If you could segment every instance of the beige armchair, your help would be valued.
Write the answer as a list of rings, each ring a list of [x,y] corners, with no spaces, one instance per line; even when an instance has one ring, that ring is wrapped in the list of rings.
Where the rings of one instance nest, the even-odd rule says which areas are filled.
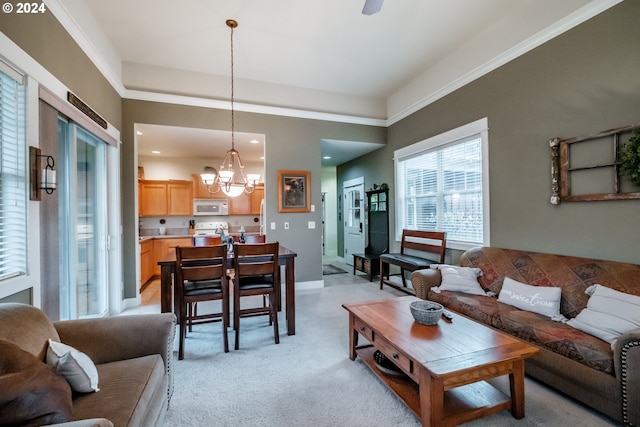
[[[89,393],[73,393],[70,421],[60,424],[66,426],[149,426],[162,425],[173,389],[171,368],[173,356],[173,342],[175,330],[175,317],[172,313],[121,316],[80,320],[51,322],[40,309],[23,304],[3,303],[0,307],[0,341],[7,345],[15,344],[18,348],[14,354],[26,355],[30,353],[45,364],[49,338],[66,344],[86,354],[97,367],[100,391]],[[10,360],[2,362],[7,366],[16,364]],[[0,383],[3,373],[0,368]],[[11,384],[5,380],[4,385]]]

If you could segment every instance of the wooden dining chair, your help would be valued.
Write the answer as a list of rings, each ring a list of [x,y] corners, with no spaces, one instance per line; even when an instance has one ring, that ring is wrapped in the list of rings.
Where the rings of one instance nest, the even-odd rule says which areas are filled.
[[[264,235],[250,234],[245,234],[244,237],[244,243],[265,243],[266,241],[266,236]]]
[[[239,350],[240,318],[259,315],[268,315],[270,324],[273,324],[275,343],[279,345],[279,336],[277,312],[278,305],[275,300],[279,287],[278,260],[279,242],[273,243],[243,244],[234,243],[234,267],[233,288],[234,310],[235,349]],[[270,299],[268,306],[241,309],[241,298],[247,296],[254,296],[265,295]]]
[[[210,246],[223,244],[220,236],[200,235],[193,235],[192,238],[192,246]]]
[[[241,243],[265,243],[266,241],[266,235],[246,234],[244,236],[244,242],[238,242]],[[266,295],[263,295],[263,306],[266,307],[267,305]]]
[[[218,245],[222,244],[221,236],[203,235],[193,235],[192,238],[192,245],[197,247],[202,246],[209,246]],[[188,316],[197,315],[197,303],[193,303],[188,305]],[[189,332],[193,331],[192,330],[192,326],[189,322]]]
[[[215,246],[191,247],[176,247],[176,276],[175,303],[179,326],[179,360],[184,359],[184,345],[187,325],[206,323],[222,320],[224,351],[229,352],[227,330],[229,323],[229,308],[230,304],[229,287],[227,272],[227,245],[217,245]],[[211,300],[220,300],[222,305],[222,312],[202,314],[193,313],[187,310],[188,305],[203,301]]]

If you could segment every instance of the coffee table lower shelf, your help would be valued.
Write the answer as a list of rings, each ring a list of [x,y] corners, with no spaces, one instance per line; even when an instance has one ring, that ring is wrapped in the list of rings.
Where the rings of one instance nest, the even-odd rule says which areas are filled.
[[[444,392],[444,402],[442,426],[455,426],[479,418],[511,409],[512,405],[511,398],[485,381],[480,381],[475,383],[454,388]],[[368,345],[356,348],[356,353],[378,378],[402,400],[414,413],[418,418],[422,420],[419,385],[409,377],[401,377],[388,375],[381,371],[376,364],[373,355],[376,350],[374,346]],[[428,425],[425,421],[422,425]]]

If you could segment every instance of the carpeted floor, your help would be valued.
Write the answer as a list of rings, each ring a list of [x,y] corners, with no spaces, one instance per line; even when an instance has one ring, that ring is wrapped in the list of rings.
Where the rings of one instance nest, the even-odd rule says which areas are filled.
[[[327,275],[338,274],[346,273],[348,272],[332,264],[324,264],[323,267],[322,273],[323,275]]]
[[[221,324],[217,323],[197,326],[187,335],[184,361],[177,361],[177,341],[174,348],[176,357],[173,365],[175,388],[164,426],[339,426],[420,426],[419,421],[407,407],[373,375],[359,359],[352,361],[348,359],[348,316],[341,304],[396,296],[393,290],[379,290],[378,285],[356,276],[348,275],[354,279],[347,283],[318,289],[302,290],[296,293],[296,336],[287,336],[284,313],[280,315],[280,345],[274,345],[273,331],[264,316],[243,319],[241,323],[241,350],[223,353]],[[466,424],[470,426],[564,426],[573,425],[596,427],[614,425],[608,419],[528,378],[526,382],[526,418],[516,421],[508,411]],[[493,382],[504,391],[508,391],[508,379],[500,378]],[[230,329],[229,340],[233,344],[234,334]],[[206,309],[206,304],[199,304],[199,310]]]

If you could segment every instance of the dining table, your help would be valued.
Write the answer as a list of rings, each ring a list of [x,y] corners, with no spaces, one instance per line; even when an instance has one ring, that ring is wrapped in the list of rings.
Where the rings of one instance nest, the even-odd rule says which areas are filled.
[[[285,310],[287,325],[287,331],[288,335],[295,335],[295,260],[297,253],[287,248],[280,245],[278,255],[279,266],[284,266],[285,274]],[[161,293],[161,312],[173,312],[173,290],[175,289],[176,265],[176,258],[175,249],[171,249],[158,263],[161,271],[160,281]],[[276,300],[279,305],[281,304],[281,294],[280,287],[276,287]],[[228,269],[233,269],[233,256],[227,257]],[[278,306],[279,312],[282,308]]]

